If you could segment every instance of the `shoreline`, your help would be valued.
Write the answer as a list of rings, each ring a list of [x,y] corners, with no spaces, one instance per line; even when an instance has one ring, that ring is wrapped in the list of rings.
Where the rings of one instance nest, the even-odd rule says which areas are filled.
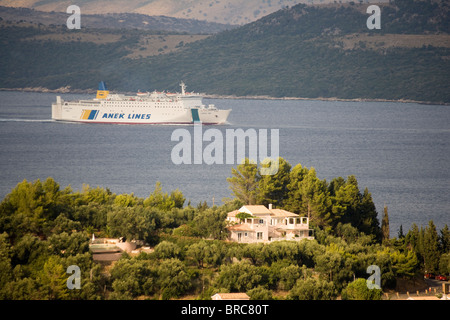
[[[248,100],[297,100],[312,101],[316,100],[321,101],[332,101],[355,102],[386,102],[409,103],[416,103],[426,105],[442,105],[449,106],[450,102],[441,102],[425,101],[405,99],[393,100],[395,99],[367,98],[344,98],[332,97],[328,98],[324,97],[309,98],[303,97],[274,97],[266,95],[256,95],[242,96],[230,95],[208,94],[202,94],[203,97],[209,99],[225,99]],[[0,91],[34,92],[41,93],[82,94],[95,94],[97,90],[89,89],[71,89],[70,86],[68,86],[55,89],[50,89],[43,87],[10,88],[0,88]],[[134,92],[125,91],[117,93],[130,94],[134,94]]]
[[[206,94],[202,97],[213,99],[228,99],[267,100],[297,100],[312,101],[316,100],[321,101],[332,101],[355,102],[385,102],[408,103],[415,103],[427,105],[450,105],[450,102],[442,102],[424,101],[404,99],[395,100],[393,99],[369,98],[342,98],[332,97],[328,98],[324,97],[309,98],[301,97],[282,97],[260,96],[244,96],[226,95],[222,95]]]

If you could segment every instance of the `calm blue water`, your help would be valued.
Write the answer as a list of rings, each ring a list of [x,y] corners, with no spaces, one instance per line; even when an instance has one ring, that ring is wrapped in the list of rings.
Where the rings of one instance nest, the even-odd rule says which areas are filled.
[[[214,126],[224,132],[231,128],[280,129],[280,155],[291,163],[315,168],[319,178],[330,180],[335,177],[355,174],[361,190],[367,187],[372,194],[380,217],[385,203],[389,209],[391,233],[395,237],[400,224],[407,231],[413,223],[425,226],[431,218],[439,229],[450,222],[450,107],[409,103],[297,101],[267,100],[241,100],[211,99],[207,101],[221,108],[232,108],[229,126]],[[75,190],[80,190],[83,184],[105,187],[116,193],[132,193],[145,198],[152,192],[157,181],[161,182],[164,190],[169,192],[177,188],[195,205],[202,201],[219,204],[223,198],[231,196],[226,179],[235,165],[174,165],[171,160],[171,150],[178,143],[170,141],[172,132],[181,126],[97,125],[51,122],[51,104],[56,98],[56,94],[7,92],[0,92],[0,198],[4,197],[16,184],[24,179],[31,181],[52,176],[63,188],[69,185]],[[67,100],[88,96],[67,94],[62,97]],[[192,127],[187,127],[193,133]]]

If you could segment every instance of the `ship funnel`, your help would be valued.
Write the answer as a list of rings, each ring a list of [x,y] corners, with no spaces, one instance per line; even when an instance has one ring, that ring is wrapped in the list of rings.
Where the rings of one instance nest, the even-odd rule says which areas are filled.
[[[108,96],[109,92],[106,87],[106,86],[105,82],[101,81],[99,84],[98,91],[97,89],[97,94],[96,98],[99,99],[104,99]]]

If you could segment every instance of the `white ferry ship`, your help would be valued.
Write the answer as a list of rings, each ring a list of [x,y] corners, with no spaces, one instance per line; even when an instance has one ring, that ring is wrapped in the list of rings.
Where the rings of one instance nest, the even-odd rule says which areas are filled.
[[[90,123],[135,124],[189,124],[200,122],[203,124],[225,124],[232,109],[224,110],[219,110],[212,104],[204,105],[202,101],[203,97],[198,93],[186,92],[186,86],[183,82],[180,84],[182,93],[150,92],[143,93],[139,92],[134,96],[130,96],[122,94],[113,94],[108,91],[103,80],[99,85],[96,98],[91,100],[65,101],[59,96],[57,96],[56,103],[52,103],[52,119],[57,120]]]

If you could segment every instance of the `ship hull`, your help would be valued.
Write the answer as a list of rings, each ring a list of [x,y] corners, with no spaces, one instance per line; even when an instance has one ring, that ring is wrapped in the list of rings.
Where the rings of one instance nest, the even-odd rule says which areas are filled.
[[[182,124],[189,124],[200,122],[203,124],[225,124],[229,115],[232,110],[220,110],[215,108],[201,107],[194,106],[198,101],[186,98],[163,103],[164,102],[151,102],[131,100],[101,101],[96,99],[72,102],[67,102],[58,97],[56,103],[52,103],[52,119],[59,121],[63,121],[83,123],[124,124],[165,124],[169,125]]]

